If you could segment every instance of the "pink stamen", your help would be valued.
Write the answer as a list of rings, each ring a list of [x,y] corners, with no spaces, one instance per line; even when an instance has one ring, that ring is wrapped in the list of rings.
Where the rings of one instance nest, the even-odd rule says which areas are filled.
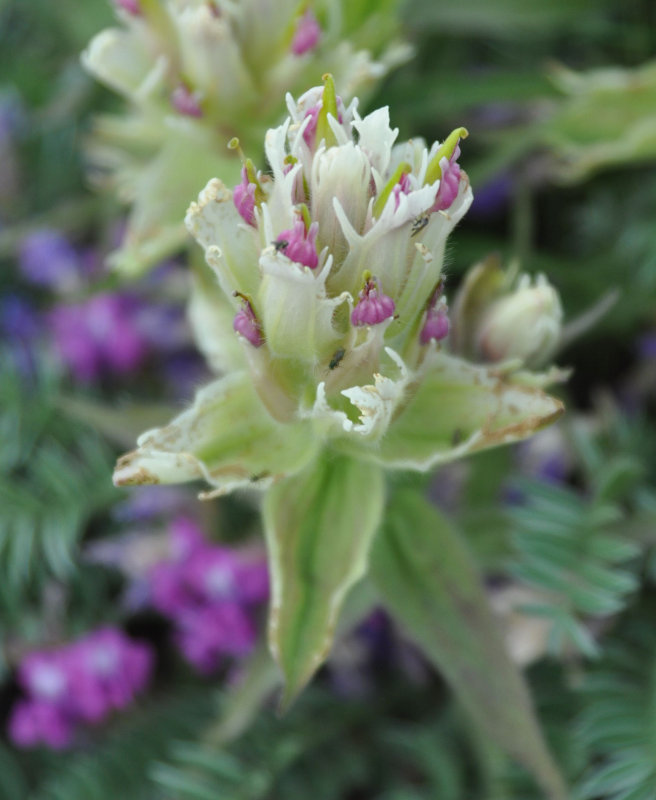
[[[312,11],[308,9],[302,17],[298,21],[291,45],[291,52],[295,55],[299,56],[315,48],[319,41],[321,34],[321,29],[317,20]]]
[[[458,145],[450,159],[442,158],[440,164],[442,175],[434,204],[430,211],[438,211],[445,210],[450,207],[456,198],[458,193],[461,170],[457,160],[460,154],[460,149]]]
[[[247,340],[252,345],[257,348],[264,344],[264,338],[261,325],[254,312],[250,302],[248,299],[240,295],[243,305],[242,309],[237,313],[233,321],[233,329]]]
[[[315,270],[318,264],[318,256],[316,246],[316,239],[318,232],[318,222],[312,223],[307,231],[303,220],[298,218],[291,229],[282,231],[276,241],[276,249],[285,254],[291,260]]]
[[[402,194],[408,195],[412,189],[410,182],[409,175],[403,172],[398,182],[393,190],[395,203],[395,210],[397,210],[399,206],[401,193]]]
[[[203,116],[203,112],[199,102],[198,95],[190,90],[186,85],[181,84],[171,93],[171,102],[174,108],[180,113],[184,115],[198,118]]]
[[[256,184],[249,181],[247,167],[242,167],[242,181],[233,189],[233,202],[238,212],[245,222],[254,227],[256,226],[255,213],[254,214]]]
[[[318,121],[318,117],[323,104],[322,99],[306,111],[305,118],[310,117],[310,121],[306,126],[303,132],[303,137],[308,147],[313,148],[316,142],[316,133]],[[339,96],[337,98],[338,120],[341,124],[343,121],[343,102]]]
[[[450,328],[447,305],[442,301],[433,305],[428,309],[425,322],[420,334],[420,340],[421,344],[428,344],[431,340],[440,341],[444,339],[448,335]]]
[[[126,11],[130,14],[134,16],[140,16],[142,12],[141,11],[139,0],[115,0],[116,5]]]
[[[359,295],[359,300],[351,315],[351,323],[356,326],[369,326],[378,324],[393,316],[395,309],[395,304],[392,298],[380,291],[375,278],[369,278]]]

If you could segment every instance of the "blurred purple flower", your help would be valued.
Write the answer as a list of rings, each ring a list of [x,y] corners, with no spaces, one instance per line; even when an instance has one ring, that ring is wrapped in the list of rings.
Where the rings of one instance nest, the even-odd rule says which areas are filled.
[[[103,373],[124,374],[132,372],[142,364],[149,350],[149,343],[138,328],[137,319],[139,303],[133,296],[125,294],[106,294],[95,295],[85,302],[58,306],[49,313],[49,321],[56,349],[62,360],[78,380],[87,382],[99,378]]]
[[[656,331],[651,331],[643,335],[638,340],[638,355],[641,360],[656,360]]]
[[[23,374],[29,374],[33,372],[35,366],[34,357],[34,345],[41,331],[39,320],[36,313],[29,302],[14,294],[0,298],[0,331],[6,351],[14,360],[19,371]]]
[[[470,215],[481,220],[499,216],[507,207],[514,190],[514,183],[512,175],[502,172],[478,188],[470,210]]]
[[[49,229],[42,229],[26,236],[21,243],[19,250],[19,268],[24,279],[36,285],[50,288],[57,291],[69,291],[77,286],[82,270],[81,258],[69,240],[58,231]]]
[[[172,541],[171,558],[155,566],[151,571],[149,580],[151,604],[160,612],[171,619],[174,627],[174,638],[185,658],[201,672],[208,673],[213,671],[227,658],[237,658],[249,653],[255,642],[255,612],[258,606],[267,600],[269,592],[268,573],[265,560],[261,552],[247,552],[208,543],[196,523],[188,518],[180,518],[173,524],[171,535]]]
[[[153,664],[153,653],[147,645],[133,641],[120,631],[113,628],[102,628],[72,643],[53,650],[33,653],[25,657],[18,670],[18,681],[26,696],[12,708],[8,728],[9,736],[18,747],[30,747],[42,744],[55,749],[65,748],[71,744],[77,727],[81,722],[100,723],[116,710],[123,709],[134,701],[136,695],[144,689],[149,680]]]
[[[130,522],[145,521],[163,517],[170,517],[192,507],[194,500],[189,493],[177,487],[165,486],[137,487],[130,495],[128,499],[122,502],[114,508],[112,514],[115,519],[121,522]]]

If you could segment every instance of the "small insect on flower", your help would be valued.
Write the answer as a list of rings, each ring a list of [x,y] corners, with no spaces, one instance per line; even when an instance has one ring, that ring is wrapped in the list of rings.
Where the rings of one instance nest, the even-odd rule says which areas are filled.
[[[274,249],[278,252],[284,251],[288,247],[289,241],[282,239],[284,240],[279,240],[272,242]]]
[[[346,351],[342,348],[338,348],[333,355],[329,363],[329,369],[334,370],[340,363],[344,357]]]
[[[414,237],[416,235],[428,225],[430,219],[430,215],[428,213],[424,213],[419,215],[414,219],[411,230],[411,237]]]

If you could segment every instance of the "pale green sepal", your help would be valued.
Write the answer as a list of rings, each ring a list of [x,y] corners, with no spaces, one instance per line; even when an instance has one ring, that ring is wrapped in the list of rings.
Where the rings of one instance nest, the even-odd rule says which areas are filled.
[[[211,494],[223,494],[240,487],[266,488],[275,480],[297,471],[313,458],[318,447],[309,422],[279,424],[268,414],[256,392],[249,374],[241,372],[221,378],[198,392],[194,404],[165,427],[146,432],[138,439],[138,448],[119,459],[114,475],[115,485],[132,485],[183,482],[203,478],[216,489]]]
[[[264,522],[269,554],[272,589],[269,629],[269,641],[272,652],[283,673],[285,685],[281,706],[288,707],[328,656],[343,601],[350,589],[365,574],[371,541],[381,519],[384,497],[383,473],[377,466],[327,452],[301,473],[274,485],[264,499]]]
[[[444,676],[474,720],[508,753],[533,774],[549,800],[566,800],[567,792],[560,774],[547,749],[535,715],[525,682],[508,655],[497,621],[490,610],[484,590],[469,553],[457,534],[437,511],[415,492],[406,490],[398,493],[388,506],[380,533],[372,549],[371,573],[386,606]]]
[[[565,411],[561,401],[526,383],[526,377],[519,383],[491,368],[476,366],[455,357],[437,352],[429,356],[430,365],[416,393],[398,417],[390,426],[379,447],[369,452],[377,461],[391,467],[424,471],[438,464],[450,461],[475,451],[521,440],[555,421]]]

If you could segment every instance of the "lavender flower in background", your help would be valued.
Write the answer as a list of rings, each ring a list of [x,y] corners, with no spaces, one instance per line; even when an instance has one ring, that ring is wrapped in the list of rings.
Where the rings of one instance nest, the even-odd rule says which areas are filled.
[[[84,302],[57,306],[51,311],[48,319],[55,347],[62,360],[80,382],[90,382],[100,377],[102,373],[124,374],[132,372],[142,364],[148,353],[148,341],[138,328],[135,321],[136,301],[131,295],[103,293],[95,296]]]
[[[6,346],[8,355],[13,359],[19,371],[25,375],[32,373],[34,368],[33,345],[40,332],[40,326],[37,314],[31,304],[23,298],[13,293],[0,298],[0,329],[1,337]]]
[[[196,523],[189,518],[178,518],[171,528],[171,557],[153,568],[149,577],[150,599],[152,605],[173,622],[175,640],[186,660],[204,674],[214,672],[226,659],[244,657],[252,648],[256,640],[255,611],[268,599],[269,587],[266,561],[259,551],[241,551],[208,543]]]
[[[59,231],[52,229],[41,229],[26,236],[20,244],[18,262],[22,277],[31,284],[59,291],[69,291],[78,287],[83,269],[81,256],[68,239]]]
[[[133,703],[149,681],[153,665],[153,653],[147,645],[133,641],[118,629],[107,627],[94,632],[70,644],[48,651],[35,652],[25,657],[19,667],[18,680],[25,696],[14,707],[8,723],[8,733],[13,743],[21,748],[42,745],[55,749],[64,749],[72,744],[81,723],[98,724],[105,720],[115,711],[124,709]]]

